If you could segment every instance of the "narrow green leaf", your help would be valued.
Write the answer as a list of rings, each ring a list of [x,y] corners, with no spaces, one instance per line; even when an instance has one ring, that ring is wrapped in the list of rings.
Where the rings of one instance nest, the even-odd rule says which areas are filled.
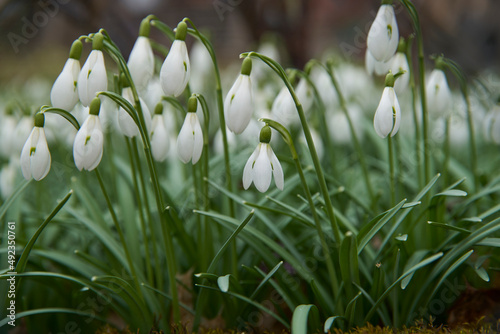
[[[461,190],[455,189],[450,189],[443,192],[434,195],[434,197],[442,196],[453,197],[463,197],[467,196],[467,192]]]
[[[84,317],[88,319],[93,319],[98,320],[104,323],[108,323],[108,319],[101,317],[96,315],[94,311],[90,312],[91,313],[79,310],[66,308],[41,308],[39,309],[35,309],[27,311],[24,311],[16,313],[16,320],[34,315],[56,313],[64,313],[78,315]],[[11,320],[8,316],[0,321],[0,327],[5,326]]]
[[[490,278],[485,268],[481,267],[479,268],[474,268],[474,269],[476,273],[480,278],[486,282],[489,282],[490,280]]]
[[[356,239],[351,232],[347,232],[344,239],[342,241],[341,246],[339,252],[339,261],[341,272],[342,279],[344,283],[344,287],[346,290],[346,294],[348,299],[352,299],[354,295],[352,283],[359,283],[359,273],[358,256],[358,252],[356,243]]]
[[[346,308],[345,314],[345,318],[348,319],[348,328],[351,328],[354,320],[355,311],[356,307],[356,302],[358,298],[362,295],[362,292],[358,292],[358,293],[348,304]]]
[[[73,193],[73,190],[70,190],[68,194],[63,198],[50,214],[42,223],[26,245],[16,266],[16,272],[21,273],[23,272],[26,266],[28,259],[30,253],[35,243],[45,227],[47,226],[49,222],[53,219],[66,203],[69,199]]]
[[[358,255],[360,254],[368,243],[383,227],[387,223],[401,210],[407,199],[403,200],[394,207],[387,212],[380,220],[373,220],[364,227],[362,228],[357,237],[357,242],[359,246],[358,249]]]
[[[396,281],[389,286],[372,307],[366,316],[364,322],[368,322],[372,315],[376,312],[378,307],[384,299],[392,290],[396,285],[406,277],[418,270],[437,260],[443,256],[443,253],[440,252],[429,257],[429,258],[425,259],[414,266],[401,275]]]
[[[324,324],[324,333],[328,333],[331,329],[336,319],[347,321],[344,317],[340,316],[332,316],[328,318],[327,319]]]
[[[264,278],[259,284],[250,297],[250,299],[252,299],[253,300],[258,293],[264,286],[272,277],[279,269],[282,266],[283,262],[284,261],[280,261]]]
[[[471,232],[469,230],[451,225],[429,221],[427,223],[432,226],[449,230],[456,231],[461,233],[470,234]]]
[[[1,206],[0,209],[0,220],[2,220],[7,211],[12,204],[20,195],[27,187],[33,180],[23,180],[19,185],[14,191]]]
[[[476,244],[476,245],[485,246],[495,247],[500,248],[500,238],[486,238],[484,239]]]
[[[301,334],[314,333],[318,331],[320,327],[319,322],[319,313],[317,307],[314,305],[310,304],[308,305],[300,305],[296,307],[293,313],[292,320],[291,329],[294,334]]]

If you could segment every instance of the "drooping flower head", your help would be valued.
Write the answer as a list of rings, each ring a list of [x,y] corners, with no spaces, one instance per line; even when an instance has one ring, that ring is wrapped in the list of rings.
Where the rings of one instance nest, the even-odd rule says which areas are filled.
[[[385,87],[374,117],[374,127],[376,132],[380,137],[385,138],[389,135],[392,137],[398,132],[401,120],[401,112],[398,100],[394,88],[395,77],[390,71],[386,77]]]
[[[254,101],[252,91],[252,86],[250,76],[252,69],[252,61],[250,57],[246,57],[243,61],[241,69],[241,72],[225,98],[224,105],[225,118],[228,129],[236,134],[242,133],[248,125],[252,116],[254,109]]]
[[[96,33],[93,38],[92,45],[93,48],[79,74],[77,84],[79,97],[81,102],[85,107],[89,106],[91,101],[95,98],[98,92],[107,90],[107,77],[103,54],[102,50],[103,46],[103,35],[100,33]]]
[[[169,136],[166,129],[163,114],[163,103],[161,102],[156,105],[155,109],[155,113],[152,120],[151,143],[152,154],[154,159],[161,162],[165,159],[168,153],[170,143]]]
[[[197,98],[193,96],[188,99],[188,111],[184,122],[177,139],[177,153],[181,161],[185,164],[192,160],[192,164],[196,164],[201,156],[203,148],[203,135],[201,126],[196,112],[197,108]]]
[[[284,174],[280,163],[273,151],[269,143],[271,139],[271,128],[267,125],[262,128],[260,135],[260,142],[248,160],[244,168],[243,175],[243,188],[247,190],[253,181],[258,191],[263,192],[267,191],[271,183],[272,176],[274,176],[275,184],[278,189],[283,190],[284,184]]]
[[[126,136],[131,138],[140,134],[139,129],[133,118],[129,114],[126,110],[120,107],[118,113],[118,121],[119,127],[122,133]],[[122,97],[127,100],[130,104],[135,105],[133,93],[132,89],[127,79],[123,74],[121,78],[122,88]],[[147,133],[149,133],[151,126],[151,114],[146,104],[140,96],[139,101],[146,127]]]
[[[441,57],[437,57],[435,65],[435,69],[431,73],[427,81],[426,86],[427,105],[430,113],[433,113],[437,115],[441,115],[449,110],[452,101],[452,97],[450,89],[443,68],[442,61]]]
[[[72,43],[69,56],[62,70],[53,85],[50,96],[52,106],[58,108],[70,111],[74,108],[79,98],[77,84],[80,71],[80,59],[82,51],[82,44],[78,39]]]
[[[149,19],[145,18],[141,23],[140,27],[139,36],[136,41],[129,56],[127,64],[133,81],[138,91],[142,93],[147,89],[148,84],[154,73],[154,57],[153,52],[149,38],[150,26]]]
[[[32,178],[38,181],[44,178],[49,172],[51,164],[51,156],[49,151],[44,129],[45,118],[43,113],[41,111],[35,115],[35,125],[30,134],[22,150],[20,160],[23,177],[28,181]]]
[[[89,114],[76,135],[73,147],[73,152],[75,164],[79,171],[83,169],[90,171],[96,168],[102,159],[103,151],[103,134],[101,124],[99,117],[100,106],[101,102],[99,97],[95,97],[92,101],[89,108]]]
[[[394,88],[397,94],[401,94],[408,88],[410,76],[410,69],[406,55],[406,41],[401,37],[398,47],[398,49],[396,53],[389,62],[392,73],[402,72],[401,76],[397,80],[394,85]]]
[[[375,19],[372,24],[367,37],[367,44],[368,50],[378,62],[387,62],[394,54],[398,46],[399,37],[399,33],[396,19],[394,9],[392,5],[392,0],[382,0],[382,4],[378,11]]]
[[[176,31],[175,39],[171,46],[170,50],[160,70],[160,81],[165,95],[177,97],[185,90],[190,77],[190,63],[185,40],[187,33],[187,24],[182,20],[178,25]]]

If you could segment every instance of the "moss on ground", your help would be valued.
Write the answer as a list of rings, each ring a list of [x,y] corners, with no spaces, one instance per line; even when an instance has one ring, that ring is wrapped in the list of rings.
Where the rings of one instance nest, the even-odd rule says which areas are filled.
[[[337,334],[425,334],[495,334],[500,333],[500,319],[495,323],[485,323],[482,321],[470,324],[467,323],[451,328],[441,325],[437,326],[427,322],[419,321],[412,327],[404,327],[401,329],[395,329],[387,327],[374,326],[370,324],[364,327],[356,328],[347,331],[343,331],[339,329],[335,329],[328,333]],[[240,332],[232,330],[212,329],[205,329],[200,331],[201,334],[247,334],[251,333],[274,334],[278,332],[260,331],[255,330],[247,332]],[[107,325],[96,332],[96,334],[143,334],[138,332],[133,332],[129,330],[120,331]],[[172,333],[177,334],[190,334],[186,328],[182,327],[176,327],[172,329]],[[165,334],[164,331],[151,330],[148,334]],[[287,334],[291,332],[283,331],[278,334]]]

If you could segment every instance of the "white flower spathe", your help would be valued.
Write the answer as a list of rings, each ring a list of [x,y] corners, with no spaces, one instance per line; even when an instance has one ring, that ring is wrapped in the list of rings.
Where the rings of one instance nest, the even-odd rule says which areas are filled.
[[[99,117],[95,115],[90,114],[81,127],[76,135],[73,147],[73,152],[75,164],[80,171],[83,169],[90,171],[96,168],[102,159],[103,151],[103,133]]]
[[[390,70],[395,74],[401,71],[405,73],[398,77],[394,84],[394,88],[397,94],[402,94],[407,88],[409,84],[410,74],[410,70],[408,62],[405,54],[401,52],[397,52],[390,61]]]
[[[401,112],[399,104],[394,88],[390,87],[385,87],[379,104],[376,111],[374,118],[374,127],[376,132],[380,137],[384,138],[390,135],[391,137],[395,135],[398,131],[400,126],[401,118]]]
[[[249,123],[254,110],[254,103],[251,80],[249,75],[239,74],[236,80],[226,96],[224,103],[225,118],[228,129],[236,134],[240,134],[245,130]]]
[[[270,185],[273,174],[277,189],[283,190],[284,184],[284,174],[280,163],[269,144],[260,142],[257,147],[248,160],[244,168],[243,175],[243,185],[244,189],[248,189],[252,182],[254,183],[258,191],[263,192],[267,191]]]
[[[450,107],[452,101],[452,97],[451,92],[448,85],[445,73],[439,69],[434,69],[431,73],[427,81],[426,85],[427,105],[430,112],[437,114],[441,114],[448,111]]]
[[[190,62],[185,41],[176,39],[172,44],[169,52],[160,70],[160,81],[165,95],[177,97],[183,92],[186,87],[190,77]]]
[[[188,112],[184,122],[177,139],[177,153],[181,161],[186,164],[191,160],[193,164],[197,163],[201,156],[203,148],[203,135],[202,130],[197,114],[194,112]]]
[[[127,111],[120,107],[118,113],[118,122],[121,132],[126,136],[131,138],[139,135],[139,129],[137,125]],[[151,113],[143,99],[139,98],[140,103],[146,126],[147,131],[149,134],[151,127]],[[122,91],[122,97],[124,98],[134,106],[134,102],[133,93],[131,87],[125,87]]]
[[[165,124],[164,118],[162,114],[154,114],[152,121],[151,144],[152,154],[154,159],[160,162],[164,160],[167,156],[169,149],[170,142],[168,133],[166,129]]]
[[[101,50],[92,50],[82,68],[79,74],[77,84],[79,97],[81,102],[85,107],[89,106],[90,102],[95,98],[97,93],[101,91],[106,91],[108,83],[103,54]]]
[[[144,36],[139,36],[136,41],[129,56],[127,64],[133,81],[138,91],[142,93],[142,92],[146,91],[148,84],[154,73],[154,57],[153,52],[149,38]]]
[[[367,45],[368,49],[375,59],[382,62],[386,62],[393,56],[397,49],[399,40],[399,33],[396,19],[394,9],[392,5],[384,4],[379,9],[377,15],[370,28],[367,38]]]
[[[32,130],[27,140],[26,141],[21,153],[20,160],[22,173],[25,179],[29,180],[32,178],[38,181],[44,178],[49,172],[51,164],[51,156],[49,151],[44,129],[43,127],[35,127]]]
[[[80,61],[72,58],[68,58],[61,72],[54,83],[50,95],[51,103],[53,107],[60,108],[70,112],[74,108],[79,98],[77,84],[78,78],[80,71]]]

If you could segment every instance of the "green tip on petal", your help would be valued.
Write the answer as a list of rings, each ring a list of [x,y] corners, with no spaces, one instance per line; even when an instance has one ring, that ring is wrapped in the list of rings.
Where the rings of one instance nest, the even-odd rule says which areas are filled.
[[[73,43],[70,50],[69,57],[70,58],[74,59],[79,60],[81,56],[83,47],[82,42],[78,39],[73,42]]]
[[[188,106],[187,111],[190,112],[196,112],[197,108],[197,106],[198,102],[196,97],[195,96],[191,96],[188,101]]]
[[[93,38],[92,45],[93,50],[102,50],[103,48],[103,42],[104,36],[102,35],[103,34],[99,32],[95,34]]]
[[[250,57],[245,57],[245,58],[243,61],[241,69],[241,74],[244,75],[250,75],[252,68],[252,61]]]
[[[148,37],[149,37],[150,31],[150,21],[148,16],[141,21],[139,32],[139,36]]]
[[[271,139],[272,133],[271,128],[267,125],[266,125],[261,129],[260,136],[260,142],[263,143],[269,143]]]
[[[89,114],[98,116],[99,114],[100,109],[101,101],[99,97],[95,97],[91,102],[89,108]]]
[[[395,80],[395,76],[393,75],[392,71],[388,71],[390,72],[386,75],[385,82],[385,86],[388,87],[394,87]]]
[[[34,123],[35,127],[44,127],[45,117],[43,112],[39,112],[35,114],[35,118]]]
[[[382,0],[381,5],[391,5],[393,4],[393,0]]]
[[[159,102],[155,107],[154,113],[160,115],[163,113],[163,103]]]
[[[187,24],[183,21],[182,21],[177,25],[175,39],[184,41],[186,37],[187,33]]]

